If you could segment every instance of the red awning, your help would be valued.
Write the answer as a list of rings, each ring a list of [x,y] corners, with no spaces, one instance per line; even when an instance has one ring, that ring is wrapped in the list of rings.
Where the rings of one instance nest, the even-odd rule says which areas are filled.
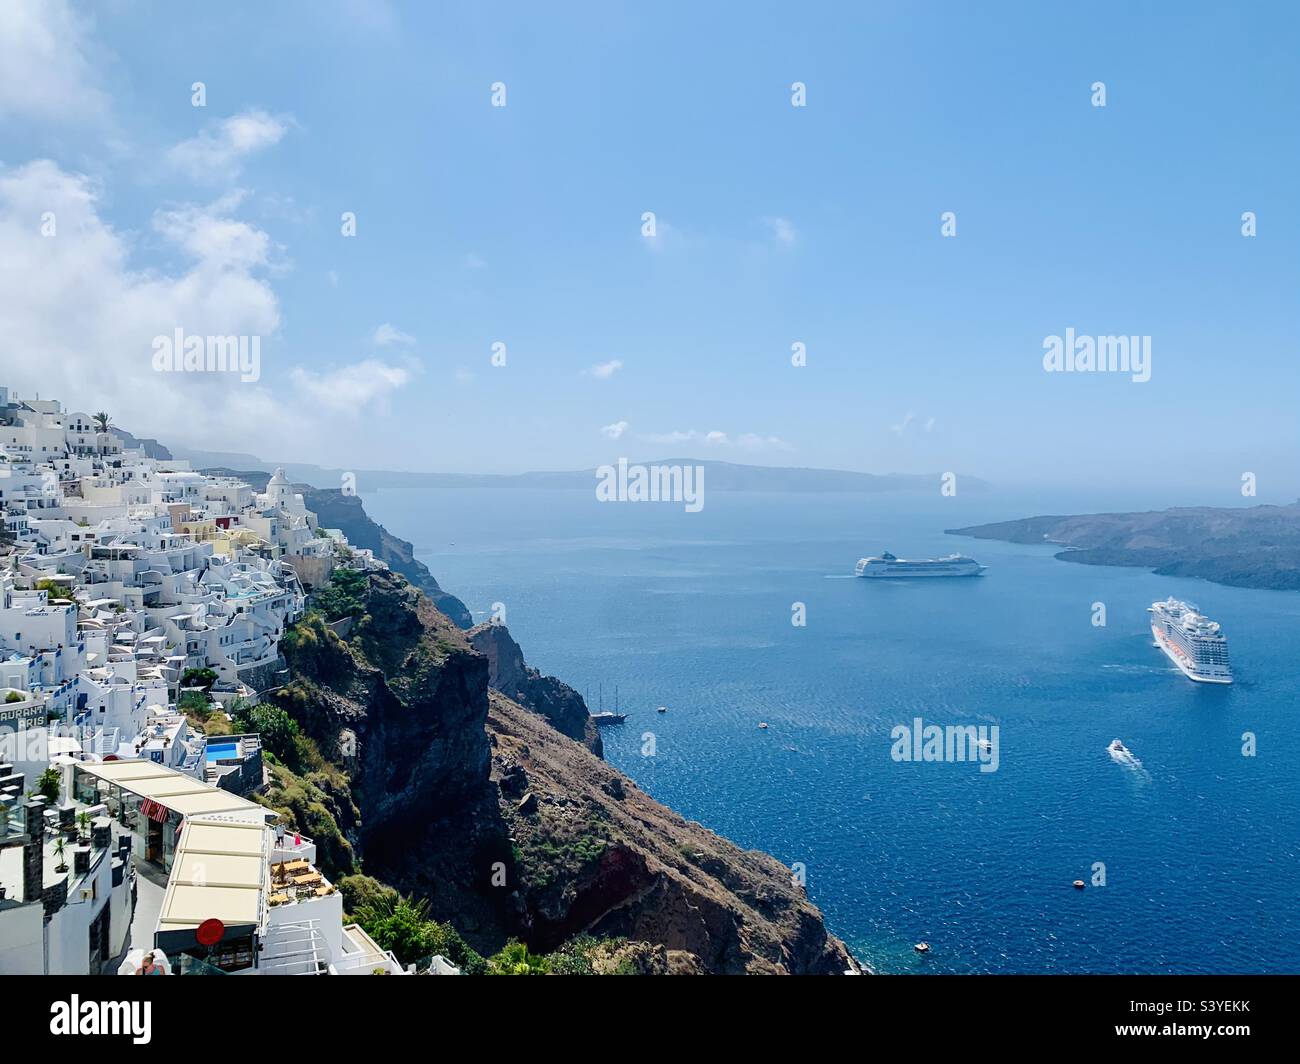
[[[165,822],[168,816],[169,810],[155,800],[146,798],[142,800],[140,808],[142,813],[150,819],[160,823]]]

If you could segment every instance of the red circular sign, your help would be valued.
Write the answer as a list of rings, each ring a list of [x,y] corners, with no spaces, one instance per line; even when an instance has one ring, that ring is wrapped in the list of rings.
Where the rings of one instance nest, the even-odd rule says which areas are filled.
[[[199,944],[210,947],[221,941],[224,931],[224,925],[220,919],[211,918],[202,922],[197,929],[195,935]]]

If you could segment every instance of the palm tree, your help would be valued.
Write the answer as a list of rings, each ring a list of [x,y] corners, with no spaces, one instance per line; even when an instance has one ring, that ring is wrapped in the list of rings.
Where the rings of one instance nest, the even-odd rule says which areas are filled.
[[[106,412],[101,411],[94,414],[92,418],[96,425],[98,435],[97,448],[99,454],[104,455],[106,448],[106,441],[102,438],[107,435],[112,427],[111,416]]]

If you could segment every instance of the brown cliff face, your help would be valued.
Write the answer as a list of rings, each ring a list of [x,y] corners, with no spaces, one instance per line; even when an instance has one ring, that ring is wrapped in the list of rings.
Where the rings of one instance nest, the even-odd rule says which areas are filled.
[[[521,648],[503,624],[484,623],[474,627],[467,634],[472,647],[487,658],[489,666],[489,686],[524,707],[541,715],[558,731],[581,743],[598,756],[603,755],[603,746],[599,732],[581,695],[558,678],[544,675],[526,664]]]
[[[342,638],[318,620],[302,623],[284,643],[293,679],[278,698],[335,769],[348,779],[360,821],[342,826],[366,873],[429,900],[432,916],[452,923],[482,953],[494,952],[510,937],[522,938],[535,951],[550,951],[578,933],[630,940],[626,947],[647,971],[739,973],[841,973],[855,964],[785,868],[770,856],[743,850],[657,803],[583,745],[551,726],[544,712],[526,709],[488,686],[489,658],[474,651],[465,635],[399,576],[371,574],[364,612]],[[492,637],[498,667],[530,693],[535,683],[505,630]]]
[[[839,974],[857,966],[842,943],[827,933],[819,913],[785,867],[769,855],[743,849],[653,800],[608,764],[559,737],[537,718],[493,691],[487,727],[494,740],[492,774],[501,792],[500,811],[516,844],[518,884],[530,942],[546,951],[579,931],[664,945],[672,970],[764,974]]]

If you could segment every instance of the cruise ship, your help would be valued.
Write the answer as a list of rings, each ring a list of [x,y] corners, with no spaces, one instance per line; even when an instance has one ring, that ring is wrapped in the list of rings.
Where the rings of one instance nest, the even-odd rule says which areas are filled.
[[[878,556],[859,559],[855,572],[857,576],[867,578],[953,577],[980,576],[987,569],[971,558],[955,554],[939,559],[899,559],[887,551]]]
[[[1156,643],[1190,680],[1206,683],[1229,684],[1233,682],[1226,640],[1219,625],[1201,614],[1195,605],[1169,597],[1166,601],[1153,603],[1149,610],[1152,616],[1151,625]]]

